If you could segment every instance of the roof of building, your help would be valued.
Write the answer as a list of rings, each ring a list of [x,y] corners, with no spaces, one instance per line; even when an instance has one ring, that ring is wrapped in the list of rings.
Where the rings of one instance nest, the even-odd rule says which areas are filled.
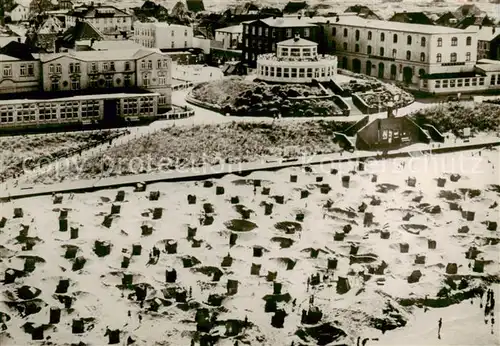
[[[474,4],[465,4],[457,8],[454,13],[457,17],[457,18],[461,18],[472,15],[477,15],[483,12],[481,9]]]
[[[299,37],[297,37],[280,42],[276,45],[281,46],[285,46],[304,47],[316,46],[319,45],[315,42],[310,41]]]
[[[177,28],[183,28],[187,29],[191,27],[189,26],[164,22],[146,22],[135,21],[133,25],[135,29],[135,27],[141,27],[139,26],[146,27],[166,28],[170,27]]]
[[[18,59],[24,61],[30,61],[35,60],[33,53],[37,53],[35,49],[29,45],[15,41],[12,41],[0,49],[0,54],[10,56],[12,60]]]
[[[85,21],[77,21],[75,26],[69,28],[63,33],[61,38],[62,44],[66,46],[68,45],[72,46],[77,41],[94,39],[99,40],[104,39],[103,34],[92,24]]]
[[[343,16],[338,16],[339,20],[331,22],[331,24],[344,25],[348,25],[356,27],[371,29],[382,29],[386,30],[408,32],[428,34],[462,33],[466,31],[463,30],[441,26],[394,22],[379,20],[367,19],[356,16],[351,16],[347,17]]]
[[[500,61],[499,60],[485,59],[481,59],[476,62],[479,64],[500,64]]]
[[[476,68],[486,72],[499,72],[500,70],[500,64],[494,63],[490,63],[488,64],[480,64],[476,65]]]
[[[126,12],[111,5],[97,6],[89,5],[91,6],[80,6],[75,8],[67,14],[74,17],[87,18],[98,18],[119,17],[127,17],[132,16]]]
[[[478,76],[478,73],[474,72],[475,71],[470,71],[468,72],[453,72],[443,73],[425,74],[422,78],[429,79],[443,79],[462,78],[469,78]]]
[[[474,29],[477,33],[477,39],[480,41],[491,41],[495,38],[500,35],[500,28],[494,27],[489,27],[471,26],[470,29]]]
[[[188,10],[192,12],[197,12],[204,11],[205,9],[204,5],[203,0],[186,0],[186,5]]]
[[[0,61],[19,61],[20,59],[3,54],[0,53]]]
[[[463,29],[467,28],[473,25],[475,25],[490,26],[495,24],[493,20],[491,20],[488,16],[484,15],[476,15],[474,16],[469,16],[464,18],[457,23],[456,28]]]
[[[144,47],[137,43],[131,40],[101,40],[99,41],[95,41],[92,45],[92,49],[100,51],[118,50],[123,49],[139,49],[144,48]],[[85,42],[89,42],[90,44],[90,41],[86,40],[88,41],[81,41],[82,43]]]
[[[235,25],[227,27],[218,29],[214,30],[217,32],[236,33],[242,33],[243,31],[243,26],[241,25]]]
[[[433,21],[429,16],[422,12],[401,12],[399,13],[395,13],[388,21],[401,22],[416,24],[433,25],[435,25]]]
[[[308,5],[306,1],[289,1],[285,6],[283,10],[284,13],[295,13],[308,7]]]
[[[46,62],[50,61],[66,56],[74,58],[83,61],[108,61],[131,60],[140,59],[154,53],[158,53],[162,54],[160,50],[156,49],[140,48],[142,49],[123,49],[119,50],[99,51],[80,51],[63,53],[45,54],[40,55],[40,59],[42,62]]]
[[[300,18],[295,16],[293,17],[277,17],[275,18],[271,17],[263,19],[259,19],[246,22],[243,22],[248,24],[260,21],[271,27],[314,27],[315,25],[310,22],[311,18],[307,17],[302,17]]]

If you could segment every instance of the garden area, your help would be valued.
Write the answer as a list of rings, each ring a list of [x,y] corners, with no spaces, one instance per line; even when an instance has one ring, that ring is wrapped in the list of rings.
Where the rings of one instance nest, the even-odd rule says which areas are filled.
[[[232,77],[227,79],[203,83],[193,88],[190,96],[197,100],[213,105],[219,109],[221,113],[239,116],[258,116],[272,117],[280,115],[284,117],[309,117],[342,115],[342,109],[318,86],[299,84],[291,84],[275,85],[246,80],[239,77]]]
[[[14,136],[0,137],[0,146],[2,149],[0,153],[0,182],[10,178],[15,178],[23,174],[25,170],[30,170],[49,163],[59,158],[66,157],[76,154],[86,149],[94,147],[124,134],[127,131],[120,130],[116,131],[97,131],[54,133],[35,135]]]
[[[500,131],[500,105],[489,103],[473,103],[469,104],[453,103],[445,103],[420,110],[412,115],[417,124],[431,124],[443,133],[451,132],[458,137],[464,128],[470,128],[472,132],[496,132]]]
[[[214,125],[174,126],[107,149],[90,158],[84,159],[71,167],[59,167],[57,174],[51,170],[38,178],[34,182],[49,183],[58,181],[61,176],[70,180],[154,172],[231,163],[261,162],[270,158],[296,158],[303,155],[322,154],[336,152],[341,149],[334,141],[333,132],[345,130],[351,123],[324,121],[309,121],[293,123],[283,121],[271,123],[239,123],[235,122]],[[82,170],[78,173],[74,171],[77,167]]]

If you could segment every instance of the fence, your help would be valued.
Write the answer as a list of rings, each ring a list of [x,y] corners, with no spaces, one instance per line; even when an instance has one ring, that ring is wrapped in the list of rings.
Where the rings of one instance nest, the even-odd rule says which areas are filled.
[[[172,120],[175,119],[182,119],[194,116],[195,112],[193,109],[189,108],[186,106],[182,107],[180,107],[180,110],[176,111],[171,111],[166,113],[160,114],[157,115],[157,118],[162,119]]]

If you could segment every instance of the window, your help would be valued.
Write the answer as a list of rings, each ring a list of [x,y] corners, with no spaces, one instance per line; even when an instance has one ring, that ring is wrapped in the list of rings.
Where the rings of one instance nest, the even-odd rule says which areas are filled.
[[[450,82],[450,88],[455,88],[455,79],[451,79]]]
[[[359,52],[360,48],[359,50],[359,44],[355,44],[355,52]]]
[[[51,90],[54,91],[58,91],[59,89],[59,81],[57,80],[53,80],[51,83]]]
[[[150,83],[149,78],[150,77],[146,74],[144,74],[143,77],[143,85],[144,87],[148,87]]]
[[[184,41],[184,48],[187,48],[188,46],[188,42],[186,41]]]
[[[164,74],[159,74],[158,78],[159,82],[159,85],[166,85],[166,78]]]
[[[90,76],[89,83],[90,88],[98,88],[98,77],[96,76]]]
[[[131,69],[130,62],[126,61],[128,62],[125,62],[125,71],[130,71]]]
[[[458,45],[458,41],[457,37],[452,37],[451,40],[451,46],[456,46]]]
[[[386,34],[382,33],[380,35],[380,41],[383,42],[385,41],[385,35]]]
[[[336,36],[336,32],[337,34],[336,30],[337,31],[335,26],[334,28],[333,26],[332,31],[332,36]]]
[[[161,60],[157,60],[157,68],[160,69],[162,68],[162,61]]]
[[[407,45],[411,45],[412,43],[412,38],[409,34],[407,37]]]
[[[249,26],[248,25],[244,25],[245,33],[248,34],[249,34]]]
[[[442,83],[442,87],[444,88],[448,88],[448,80],[443,80]]]
[[[12,65],[8,64],[10,65],[4,65],[3,68],[3,76],[6,77],[11,77],[12,75]]]
[[[292,36],[292,30],[291,28],[287,28],[286,31],[286,37],[289,38]]]
[[[421,39],[421,47],[425,47],[426,45],[426,39],[427,38],[423,37]]]
[[[425,57],[426,59],[425,53],[422,52],[420,55],[420,60],[421,62],[425,62]]]
[[[300,49],[298,48],[291,48],[291,56],[294,57],[299,57],[300,55]]]
[[[471,54],[472,53],[468,52],[466,54],[466,61],[471,61]]]
[[[289,78],[289,68],[285,68],[287,67],[283,68],[283,77],[285,78]]]
[[[462,79],[458,79],[457,82],[457,87],[462,87],[463,85],[463,80]]]
[[[113,88],[114,84],[113,86],[113,76],[111,75],[107,75],[105,78],[105,87],[108,88]]]
[[[34,76],[34,64],[28,64],[28,76]]]
[[[435,88],[440,88],[441,87],[441,83],[438,79],[438,81],[435,81]]]
[[[472,42],[472,37],[470,36],[469,35],[466,39],[466,44],[467,46],[471,46]]]
[[[308,78],[312,78],[313,76],[313,72],[312,68],[307,68],[307,76]]]
[[[409,51],[406,51],[406,60],[411,60],[411,51],[407,50]]]
[[[79,90],[80,88],[80,80],[78,79],[73,79],[71,82],[71,90]]]
[[[469,80],[468,78],[464,80],[464,85],[465,87],[469,87],[470,85],[470,78]]]
[[[272,36],[273,38],[276,37],[276,29],[274,28],[272,28]]]
[[[372,46],[368,45],[367,48],[367,54],[370,54],[368,55],[372,54]]]
[[[281,55],[285,57],[287,57],[289,54],[289,49],[284,47],[282,48],[281,49]]]
[[[80,63],[75,63],[75,73],[80,73],[81,71],[80,67]],[[112,64],[114,64],[113,62]]]
[[[123,115],[134,115],[138,114],[138,100],[136,99],[124,99],[123,102]]]
[[[484,81],[485,81],[484,77],[480,77],[479,80],[479,85],[482,86],[484,85]]]
[[[372,40],[372,32],[370,31],[368,31],[367,38],[368,36],[368,40]]]
[[[115,64],[112,60],[112,62],[110,62],[110,71],[115,71]]]
[[[97,72],[98,70],[98,68],[97,63],[92,63],[91,66],[91,72]]]
[[[188,31],[186,30],[185,29],[184,34],[185,37],[188,36]]]
[[[393,36],[393,43],[397,43],[398,41],[398,36],[399,35],[395,34]]]
[[[20,64],[20,75],[22,76],[26,76],[27,72],[27,70],[26,65],[22,64],[21,66]]]
[[[490,85],[495,85],[496,83],[496,75],[493,75],[491,76]]]
[[[472,78],[471,81],[471,85],[473,86],[477,86],[477,78]]]
[[[346,37],[348,36],[348,30],[345,28],[343,31],[343,36]]]
[[[360,37],[360,32],[361,31],[357,30],[355,32],[355,39],[358,41]]]
[[[73,73],[75,72],[74,63],[70,63],[69,66],[69,73]]]
[[[264,36],[268,37],[269,30],[270,29],[266,28],[264,30]]]
[[[171,48],[175,48],[175,44],[172,40],[171,44]]]
[[[384,49],[382,46],[380,49],[380,54],[379,55],[383,57],[384,55]]]
[[[348,47],[347,43],[345,41],[343,44],[343,50],[347,51]]]
[[[104,64],[103,62],[103,69],[104,71],[108,71],[109,69],[109,65],[106,61]]]
[[[172,30],[171,32],[171,36],[174,37],[174,31]],[[253,29],[255,29],[254,27]]]
[[[131,76],[129,75],[125,75],[124,78],[124,86],[127,87],[131,86]]]
[[[262,27],[259,27],[258,30],[258,36],[262,36]]]
[[[148,66],[147,64],[149,70],[153,69],[153,65],[152,60],[148,60]]]
[[[437,46],[440,47],[442,47],[442,38],[438,38],[437,42]]]
[[[55,65],[51,64],[49,66],[49,73],[54,73],[54,66]]]
[[[291,68],[291,78],[296,78],[297,76],[297,68]]]
[[[306,57],[310,57],[311,55],[311,50],[308,48],[304,48],[303,51],[303,56]]]
[[[436,61],[439,62],[443,61],[442,60],[442,54],[440,53],[438,53],[436,57]]]
[[[396,58],[397,54],[397,50],[395,49],[393,49],[392,52],[392,57],[395,58]]]
[[[454,63],[457,62],[457,53],[451,53],[450,56],[450,62]]]
[[[281,78],[282,76],[282,69],[281,67],[277,67],[276,70],[276,77],[277,77]]]
[[[304,31],[304,37],[309,37],[310,35],[310,30],[309,28],[305,28]]]
[[[299,78],[304,78],[305,76],[305,69],[303,68],[299,68]]]

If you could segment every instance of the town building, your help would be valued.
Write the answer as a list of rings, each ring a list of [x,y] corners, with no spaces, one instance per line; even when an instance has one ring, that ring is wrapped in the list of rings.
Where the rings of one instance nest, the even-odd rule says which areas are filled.
[[[375,20],[369,20],[355,16],[341,16],[333,22],[322,24],[326,38],[331,50],[339,57],[339,67],[384,79],[389,79],[402,82],[408,85],[419,86],[426,83],[424,76],[439,73],[460,73],[464,71],[472,71],[476,62],[477,50],[477,37],[475,33],[470,31],[432,25],[413,24]]]
[[[10,17],[12,22],[19,22],[28,21],[29,19],[30,11],[28,6],[25,6],[21,4],[17,4],[10,12]]]
[[[500,28],[494,27],[478,27],[474,26],[473,29],[477,30],[478,47],[477,48],[477,60],[485,59],[489,59],[496,60],[500,59]]]
[[[66,26],[69,27],[76,25],[77,21],[86,21],[93,25],[102,33],[106,35],[116,35],[132,31],[132,15],[123,10],[122,10],[110,5],[94,5],[89,5],[76,7],[71,11],[67,13]]]
[[[289,83],[310,83],[314,80],[321,81],[329,81],[335,77],[337,70],[337,57],[330,55],[319,56],[316,42],[309,41],[301,38],[298,35],[294,38],[277,43],[277,53],[271,53],[259,55],[257,61],[257,79],[268,82]]]
[[[344,12],[344,13],[349,14],[354,14],[358,16],[367,19],[383,20],[381,19],[384,19],[375,12],[368,7],[363,5],[355,5],[353,6],[349,6]]]
[[[243,36],[242,55],[243,63],[252,68],[255,68],[258,55],[276,52],[277,43],[294,37],[298,35],[303,38],[321,44],[317,47],[322,54],[322,48],[321,43],[323,42],[321,29],[318,25],[314,24],[317,18],[295,16],[293,17],[273,17],[246,22],[242,23],[243,27]]]
[[[16,42],[11,42],[0,49],[0,94],[14,94],[39,90],[39,83],[41,76],[41,66],[40,61],[36,59],[30,47],[22,43]]]
[[[222,49],[239,49],[243,39],[243,26],[241,25],[232,26],[218,29],[215,30],[215,40],[222,43]]]
[[[59,0],[58,3],[58,5],[59,9],[64,10],[72,10],[74,6],[74,4],[72,0]]]
[[[70,27],[63,33],[58,38],[56,51],[60,51],[64,49],[76,49],[77,42],[85,40],[94,41],[104,40],[105,36],[92,24],[90,22],[82,21],[78,20],[75,25]]]
[[[11,44],[13,46],[0,49],[0,58],[2,77],[0,84],[0,108],[0,128],[55,126],[101,122],[115,123],[124,119],[153,119],[159,114],[167,112],[171,107],[171,60],[168,55],[155,50],[141,48],[137,49],[105,51],[88,51],[47,54],[40,54],[38,59],[32,54],[28,54],[30,48]]]

